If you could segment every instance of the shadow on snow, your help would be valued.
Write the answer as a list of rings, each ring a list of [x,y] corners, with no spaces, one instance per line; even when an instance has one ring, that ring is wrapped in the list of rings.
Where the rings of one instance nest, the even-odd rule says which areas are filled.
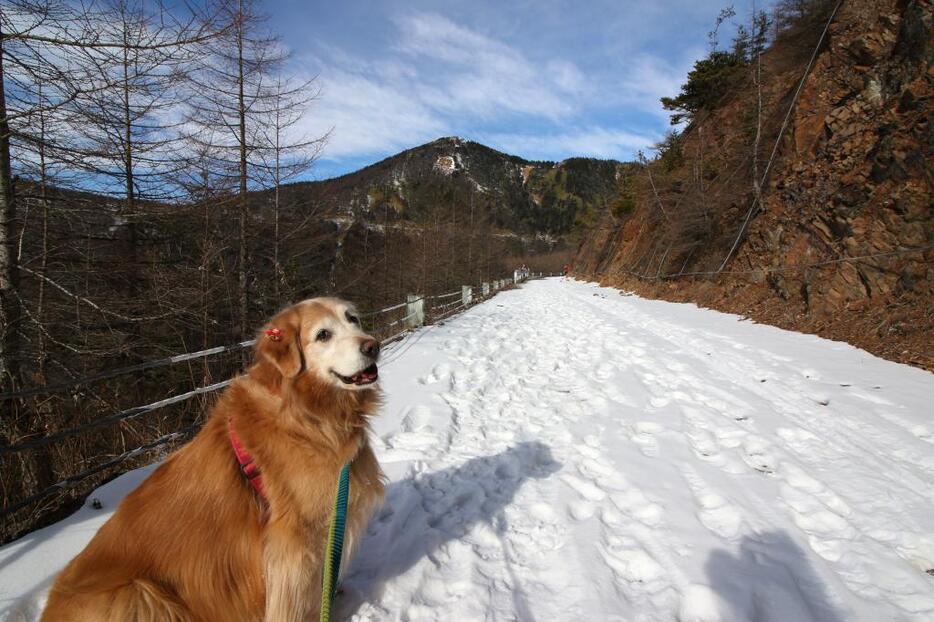
[[[405,573],[423,559],[440,564],[444,555],[443,547],[450,541],[464,538],[479,522],[489,525],[498,536],[505,561],[513,583],[513,597],[516,612],[523,621],[532,619],[525,595],[509,563],[510,556],[504,536],[508,528],[504,511],[526,480],[547,478],[561,467],[553,458],[549,447],[539,442],[522,442],[496,455],[474,458],[459,466],[431,473],[417,475],[388,485],[385,504],[372,520],[368,531],[341,582],[342,591],[336,606],[340,619],[349,618],[363,603],[378,601],[385,583]]]
[[[842,622],[848,617],[839,612],[828,596],[822,580],[813,569],[806,553],[786,532],[779,530],[743,537],[736,555],[721,549],[712,551],[704,566],[710,586],[725,603],[737,620],[762,621],[783,620],[801,622]]]

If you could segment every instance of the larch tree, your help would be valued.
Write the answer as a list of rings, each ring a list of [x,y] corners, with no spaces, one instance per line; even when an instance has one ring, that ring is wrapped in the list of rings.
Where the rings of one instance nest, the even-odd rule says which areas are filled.
[[[98,6],[97,12],[86,16],[99,38],[92,58],[97,80],[103,86],[76,98],[73,131],[79,138],[74,167],[86,172],[98,187],[98,191],[114,198],[119,206],[114,216],[115,223],[124,233],[127,260],[122,271],[129,313],[141,313],[154,302],[139,300],[145,284],[141,251],[141,226],[146,220],[145,205],[165,204],[179,198],[180,192],[174,181],[176,172],[190,165],[178,130],[182,117],[180,89],[188,66],[210,39],[219,35],[214,24],[191,12],[186,14],[177,8],[169,13],[161,4],[138,0],[108,0]],[[137,323],[130,323],[131,334],[135,335]]]
[[[24,268],[25,224],[18,233],[14,230],[18,208],[28,213],[34,188],[14,177],[14,169],[38,182],[38,197],[42,212],[42,238],[39,267],[44,269],[48,256],[48,185],[55,162],[68,142],[67,132],[62,131],[63,122],[77,97],[96,88],[89,79],[88,52],[95,42],[94,34],[83,27],[81,7],[61,0],[11,0],[0,5],[0,393],[8,393],[20,388],[23,363],[34,357],[38,359],[39,380],[44,376],[48,331],[45,326],[45,281],[40,281],[37,309],[30,313],[21,294],[20,273]],[[11,478],[2,478],[4,496],[8,494],[11,486],[23,489],[50,484],[52,473],[49,462],[41,452],[16,463]],[[14,438],[30,425],[29,418],[40,416],[18,411],[12,399],[1,399],[0,404],[0,441]],[[25,333],[25,322],[30,322],[39,334],[37,352],[27,353],[21,347]]]
[[[279,75],[270,91],[271,96],[265,121],[258,127],[261,138],[257,143],[256,150],[261,169],[272,188],[273,223],[272,258],[274,274],[274,296],[277,305],[283,304],[281,286],[285,277],[280,255],[282,239],[280,228],[282,213],[281,186],[305,172],[311,168],[327,142],[330,133],[315,137],[309,137],[298,132],[311,104],[319,95],[313,79],[298,81],[285,80]]]
[[[275,114],[277,98],[275,83],[289,56],[277,39],[263,31],[263,20],[250,0],[225,0],[220,9],[221,20],[227,27],[225,35],[210,43],[208,52],[190,78],[192,91],[189,100],[189,139],[196,145],[209,146],[218,156],[215,168],[230,177],[236,187],[236,291],[237,326],[240,337],[249,337],[251,324],[250,239],[250,192],[263,188],[269,177],[264,172],[263,153],[268,154],[266,137],[272,135],[270,118]]]

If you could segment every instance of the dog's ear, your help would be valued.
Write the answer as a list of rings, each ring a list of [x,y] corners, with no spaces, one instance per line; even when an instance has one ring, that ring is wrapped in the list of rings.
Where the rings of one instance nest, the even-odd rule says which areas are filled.
[[[273,364],[283,378],[293,378],[303,371],[305,365],[301,334],[301,318],[299,313],[293,309],[287,309],[276,316],[257,334],[256,357],[256,363],[268,362]]]

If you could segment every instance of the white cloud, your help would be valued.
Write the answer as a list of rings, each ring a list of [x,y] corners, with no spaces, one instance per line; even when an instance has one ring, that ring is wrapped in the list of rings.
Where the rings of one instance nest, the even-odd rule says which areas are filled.
[[[642,135],[622,130],[607,129],[599,127],[589,127],[551,134],[541,134],[501,133],[489,135],[484,138],[490,145],[507,152],[520,154],[528,159],[561,159],[574,156],[585,156],[610,159],[630,160],[638,150],[645,150],[658,141],[658,137]]]
[[[333,159],[370,154],[387,153],[405,148],[423,141],[428,141],[447,133],[448,127],[445,121],[401,87],[398,78],[404,71],[389,80],[375,78],[362,72],[347,71],[338,67],[325,66],[318,75],[323,91],[303,124],[302,131],[313,136],[333,130],[323,158]]]
[[[662,96],[673,96],[678,92],[687,72],[685,66],[676,66],[664,61],[657,57],[646,54],[640,54],[633,59],[625,84],[640,96],[652,98],[657,101]]]
[[[657,141],[660,136],[646,136],[620,127],[628,110],[651,113],[660,129],[664,124],[658,97],[676,93],[685,71],[648,54],[634,57],[618,67],[605,67],[589,72],[556,54],[544,60],[534,59],[515,46],[467,27],[436,13],[412,12],[392,20],[397,29],[390,45],[363,58],[341,48],[318,46],[318,57],[306,58],[306,64],[315,69],[323,92],[302,129],[312,136],[333,128],[331,140],[322,157],[327,160],[384,156],[443,135],[462,134],[524,157],[551,159],[576,155],[626,159]]]
[[[439,66],[438,72],[427,72],[421,94],[436,107],[453,113],[483,116],[500,115],[504,112],[543,117],[555,120],[573,113],[578,107],[573,99],[554,89],[549,70],[552,64],[540,66],[526,58],[518,49],[457,24],[445,17],[431,13],[415,13],[396,19],[402,37],[395,48],[400,52],[425,66]],[[559,67],[567,83],[581,77],[571,62],[556,60],[554,65]]]
[[[627,61],[625,71],[620,71],[608,84],[605,94],[606,100],[620,106],[631,106],[667,120],[670,114],[661,107],[660,97],[677,95],[695,59],[703,55],[692,50],[677,63],[672,63],[652,54],[643,53],[636,55]]]
[[[547,73],[558,87],[570,93],[579,92],[584,86],[586,82],[586,78],[576,66],[571,62],[560,60],[553,60],[548,63],[547,68]]]

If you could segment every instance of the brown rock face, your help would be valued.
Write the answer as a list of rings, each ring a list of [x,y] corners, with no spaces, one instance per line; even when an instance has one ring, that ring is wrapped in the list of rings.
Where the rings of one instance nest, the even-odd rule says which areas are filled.
[[[778,130],[806,63],[781,39],[763,56],[763,136],[753,167],[749,118],[755,119],[756,92],[743,86],[718,109],[697,116],[681,137],[681,163],[662,160],[650,165],[654,191],[646,180],[637,201],[637,209],[624,222],[608,218],[582,243],[575,271],[649,295],[675,300],[688,300],[790,328],[842,339],[886,357],[934,369],[934,209],[931,198],[932,172],[934,59],[931,2],[851,0],[842,4],[791,112],[789,125],[778,141]],[[755,203],[754,171],[761,173],[776,142],[777,154],[762,189],[762,203]],[[740,241],[724,266],[723,261],[736,239]]]

